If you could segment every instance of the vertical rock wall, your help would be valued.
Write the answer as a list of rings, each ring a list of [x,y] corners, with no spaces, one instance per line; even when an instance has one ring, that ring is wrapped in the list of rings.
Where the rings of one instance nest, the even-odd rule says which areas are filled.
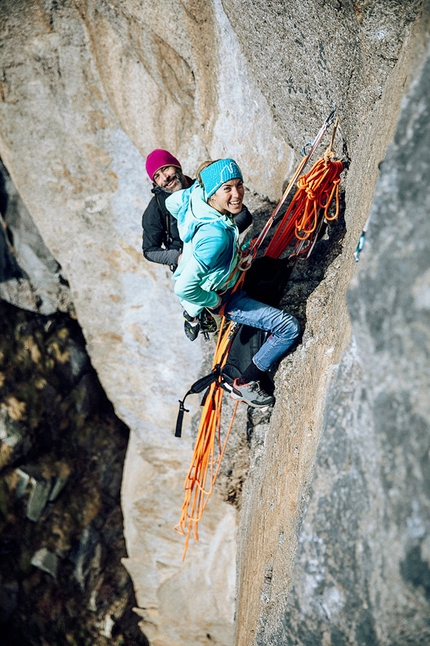
[[[237,157],[249,177],[249,187],[274,197],[290,166],[290,149],[271,120],[269,105],[255,84],[220,2],[182,2],[172,0],[159,6],[149,2],[57,1],[5,0],[0,7],[1,50],[0,155],[44,242],[69,283],[73,303],[94,366],[115,410],[131,430],[123,490],[123,506],[129,559],[124,562],[135,583],[137,602],[146,633],[154,645],[192,643],[230,644],[233,632],[236,510],[214,495],[200,539],[186,563],[181,565],[182,543],[173,532],[182,504],[182,483],[191,454],[190,428],[180,443],[172,436],[178,399],[199,373],[203,359],[201,348],[183,336],[181,309],[173,294],[168,270],[142,261],[140,216],[150,196],[150,183],[144,174],[144,157],[154,145],[170,148],[183,160],[184,168],[191,175],[202,158],[230,153]],[[267,157],[277,161],[270,173],[264,173]],[[5,289],[2,297],[14,299]],[[220,65],[226,55],[229,65]]]
[[[67,281],[61,272],[61,267],[46,247],[31,216],[1,160],[0,161],[1,222],[3,226],[0,235],[5,240],[1,248],[0,297],[24,309],[47,315],[60,311],[74,313]]]
[[[354,337],[333,379],[325,412],[324,429],[307,512],[301,532],[292,588],[284,613],[261,629],[256,643],[347,644],[425,644],[430,640],[429,561],[430,488],[429,483],[429,325],[430,264],[429,197],[424,182],[430,171],[430,47],[421,69],[402,107],[393,143],[389,147],[383,163],[372,209],[366,244],[361,257],[359,270],[348,295]]]
[[[422,55],[427,35],[421,15],[428,2],[326,2],[319,0],[276,2],[225,0],[156,3],[139,0],[42,0],[4,0],[1,6],[0,155],[46,245],[61,266],[97,373],[117,413],[131,430],[123,487],[123,505],[129,558],[124,563],[133,577],[143,629],[154,646],[233,643],[234,575],[236,512],[215,494],[207,510],[199,544],[193,547],[185,564],[180,563],[182,546],[172,531],[181,505],[181,485],[191,453],[191,429],[179,444],[172,436],[177,400],[199,372],[203,359],[202,349],[183,337],[180,308],[173,296],[168,271],[143,262],[140,251],[140,215],[150,195],[142,158],[153,146],[172,148],[190,175],[202,159],[229,154],[239,159],[254,203],[278,196],[291,167],[291,150],[297,155],[304,143],[312,138],[336,101],[341,127],[334,148],[350,155],[351,165],[345,180],[346,199],[344,248],[308,301],[303,345],[280,365],[277,381],[277,403],[270,425],[256,431],[238,542],[237,644],[278,644],[304,640],[302,628],[308,617],[317,643],[337,643],[332,625],[318,638],[321,626],[301,601],[300,574],[294,558],[323,424],[329,381],[351,336],[345,294],[355,271],[352,253],[370,209],[380,162],[393,135],[398,108],[410,75]],[[425,557],[425,544],[410,543],[403,579],[415,580],[414,569]],[[372,628],[363,636],[341,636],[346,644],[386,638]],[[342,595],[328,586],[326,594],[342,618]],[[297,607],[292,611],[290,590],[293,582]],[[335,514],[328,519],[335,528],[340,522]],[[418,303],[426,302],[418,284]],[[316,483],[312,500],[320,501]],[[355,599],[363,600],[359,587]]]
[[[373,360],[374,347],[361,332],[366,364],[380,371],[370,385],[353,350],[344,356],[336,390],[327,391],[333,371],[349,338],[349,315],[345,307],[345,292],[354,273],[353,252],[370,207],[379,165],[393,136],[400,103],[407,83],[421,66],[428,41],[428,6],[422,18],[419,12],[411,31],[407,28],[400,39],[396,59],[381,77],[382,97],[371,107],[364,91],[360,105],[365,123],[347,138],[351,164],[346,183],[346,231],[342,255],[329,267],[324,280],[308,300],[306,330],[301,347],[282,363],[278,375],[278,401],[263,448],[257,445],[246,485],[239,531],[239,588],[237,644],[352,644],[425,643],[429,608],[424,600],[425,584],[415,576],[416,592],[410,587],[412,566],[403,564],[409,552],[409,531],[396,518],[396,511],[385,498],[387,491],[377,466],[385,474],[389,461],[384,450],[391,452],[391,436],[397,437],[409,404],[401,403],[391,415],[385,406],[371,420],[366,415],[366,407],[360,398],[362,379],[370,391],[389,391],[393,378],[403,382],[406,363],[411,384],[421,380],[427,361],[412,362],[410,351],[399,351],[405,362],[400,369],[400,359],[386,356],[387,363]],[[366,284],[351,296],[351,303],[362,300],[361,314],[387,334],[395,305],[394,294],[407,288],[397,286],[396,272],[385,271],[378,283],[373,301]],[[424,436],[421,422],[417,420],[412,452],[408,446],[409,459],[415,464],[413,483],[403,486],[401,495],[404,505],[416,506],[421,532],[428,521],[427,489],[421,466]],[[410,99],[408,137],[413,138],[415,123],[418,137],[424,137],[429,114],[425,105],[426,81],[418,80],[421,95]],[[385,219],[374,253],[393,253],[388,241],[408,256],[412,253],[401,229],[404,219],[399,219],[399,229],[387,232],[391,220]],[[391,170],[391,191],[396,195],[405,187],[400,165]],[[384,511],[366,500],[367,491],[376,498],[377,485],[383,489]],[[390,559],[384,557],[385,545],[392,533],[399,532]],[[413,198],[405,212],[426,211]],[[399,624],[399,611],[414,620],[408,627]],[[415,176],[415,191],[421,190],[422,169]],[[402,312],[408,321],[412,309],[404,302]],[[399,218],[396,204],[385,209]],[[311,482],[311,506],[304,517]],[[398,147],[405,145],[405,135],[398,134]],[[419,561],[422,549],[415,544],[414,554]],[[319,456],[315,479],[313,475],[315,455]],[[399,574],[409,569],[409,581]],[[374,278],[377,259],[369,271]],[[387,439],[386,445],[378,435],[381,430]],[[353,321],[358,307],[350,307]],[[416,153],[421,159],[426,144]],[[388,201],[387,192],[377,200]],[[405,165],[407,155],[398,152]],[[377,524],[385,525],[386,535]],[[426,237],[420,224],[420,237]],[[300,550],[295,562],[297,542]],[[373,6],[373,21],[378,17]]]

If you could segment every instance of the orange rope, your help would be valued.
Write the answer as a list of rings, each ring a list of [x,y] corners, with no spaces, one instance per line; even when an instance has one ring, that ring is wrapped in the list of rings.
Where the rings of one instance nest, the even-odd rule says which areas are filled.
[[[191,534],[198,540],[198,525],[213,489],[227,444],[237,409],[237,401],[230,424],[223,441],[221,435],[221,425],[222,403],[224,390],[220,386],[220,380],[211,384],[203,407],[196,441],[189,470],[184,483],[185,494],[179,522],[173,529],[186,537],[182,560],[184,560]],[[223,367],[227,361],[229,348],[234,332],[235,326],[233,322],[227,323],[223,316],[221,323],[218,340],[212,367]]]
[[[323,157],[317,161],[308,173],[300,177],[297,183],[298,188],[266,251],[265,255],[274,258],[278,258],[295,238],[300,242],[306,240],[312,243],[319,225],[323,218],[327,221],[334,221],[339,215],[339,191],[340,175],[344,167],[342,161],[332,161],[333,154],[329,149]],[[329,216],[329,209],[334,197],[336,201],[336,207],[334,215]]]

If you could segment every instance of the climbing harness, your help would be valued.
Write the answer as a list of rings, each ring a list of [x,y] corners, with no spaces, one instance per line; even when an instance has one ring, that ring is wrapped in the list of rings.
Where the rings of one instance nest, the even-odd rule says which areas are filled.
[[[227,431],[223,434],[221,426],[223,395],[225,390],[231,391],[231,382],[223,372],[235,336],[240,326],[222,317],[211,373],[196,381],[179,403],[180,407],[176,427],[175,436],[180,438],[182,427],[186,396],[206,390],[202,403],[203,407],[191,462],[184,484],[185,494],[180,519],[174,530],[186,537],[182,560],[184,560],[191,535],[198,541],[198,525],[213,489],[232,428],[238,404],[236,403]],[[268,258],[277,259],[296,238],[293,255],[297,258],[310,255],[323,222],[333,221],[339,215],[339,190],[340,174],[344,167],[342,162],[334,161],[332,147],[337,126],[337,119],[330,144],[323,158],[317,161],[307,174],[300,177],[296,193],[263,255]],[[261,246],[293,187],[330,126],[335,120],[336,107],[327,118],[294,174],[277,205],[258,236],[242,247],[238,269],[243,272],[238,284],[242,284],[245,273],[251,266]],[[329,209],[334,198],[336,202],[335,214],[329,215]]]

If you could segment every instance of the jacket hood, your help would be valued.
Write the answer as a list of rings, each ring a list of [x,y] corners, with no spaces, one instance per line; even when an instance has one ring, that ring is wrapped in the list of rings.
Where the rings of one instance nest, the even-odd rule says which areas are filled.
[[[181,190],[174,193],[169,196],[166,201],[166,205],[169,211],[177,220],[179,235],[184,242],[189,242],[200,226],[210,223],[215,223],[219,226],[227,228],[236,226],[230,218],[220,213],[205,202],[203,196],[203,191],[197,181],[190,188]]]

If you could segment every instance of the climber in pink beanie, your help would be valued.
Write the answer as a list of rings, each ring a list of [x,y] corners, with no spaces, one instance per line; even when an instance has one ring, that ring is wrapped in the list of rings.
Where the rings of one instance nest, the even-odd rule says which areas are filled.
[[[143,239],[142,249],[145,260],[169,266],[172,273],[176,270],[183,246],[183,242],[179,235],[176,218],[171,215],[166,206],[165,201],[173,193],[180,190],[190,188],[196,181],[183,174],[181,164],[177,158],[165,149],[155,149],[146,157],[146,171],[153,184],[152,192],[154,196],[149,203],[142,217]],[[242,210],[232,216],[240,234],[252,224],[252,216],[244,204]],[[193,340],[197,337],[200,328],[190,323],[184,311],[184,327],[185,333],[189,339]]]
[[[149,261],[167,265],[174,271],[177,265],[182,246],[177,227],[176,219],[171,216],[165,205],[166,198],[175,191],[189,187],[193,184],[193,180],[183,174],[180,162],[169,151],[162,149],[155,149],[146,157],[146,171],[153,184],[152,192],[154,196],[142,216],[143,238],[142,248],[144,257]]]

